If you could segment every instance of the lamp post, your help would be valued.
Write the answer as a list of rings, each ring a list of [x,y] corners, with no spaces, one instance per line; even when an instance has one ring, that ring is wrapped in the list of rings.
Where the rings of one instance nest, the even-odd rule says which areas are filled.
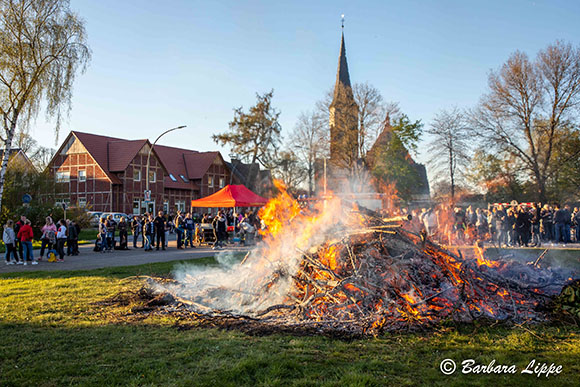
[[[146,171],[146,190],[148,193],[149,189],[149,177],[150,159],[151,153],[155,145],[160,138],[166,134],[175,130],[182,129],[186,127],[187,126],[183,125],[168,130],[159,135],[150,147],[147,158]]]

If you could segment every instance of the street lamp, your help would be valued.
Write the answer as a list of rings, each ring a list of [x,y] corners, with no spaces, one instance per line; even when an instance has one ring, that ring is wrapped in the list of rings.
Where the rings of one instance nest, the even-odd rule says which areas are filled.
[[[183,125],[168,130],[164,132],[160,135],[157,138],[153,143],[150,148],[148,153],[146,169],[146,191],[149,191],[149,177],[150,159],[151,153],[155,145],[160,138],[166,134],[175,130],[182,129],[186,127],[187,126]]]

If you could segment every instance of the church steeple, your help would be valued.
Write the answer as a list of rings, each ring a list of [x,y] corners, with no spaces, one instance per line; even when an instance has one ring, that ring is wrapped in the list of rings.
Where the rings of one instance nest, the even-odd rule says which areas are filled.
[[[346,51],[344,39],[344,32],[342,32],[341,37],[341,42],[339,60],[338,64],[337,79],[337,85],[339,82],[344,86],[349,87],[351,86],[346,55]]]
[[[344,16],[343,19],[339,58],[336,80],[332,102],[330,106],[330,115],[329,119],[331,135],[331,159],[344,167],[350,168],[358,158],[358,107],[354,99],[348,68],[344,35]]]

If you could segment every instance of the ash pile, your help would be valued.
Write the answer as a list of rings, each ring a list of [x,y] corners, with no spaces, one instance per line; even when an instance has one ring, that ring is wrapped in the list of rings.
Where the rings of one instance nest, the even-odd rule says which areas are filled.
[[[248,254],[241,263],[223,263],[220,267],[201,269],[183,268],[174,274],[176,280],[156,286],[156,292],[171,296],[172,302],[164,307],[165,312],[187,315],[211,326],[244,326],[269,331],[315,332],[345,336],[377,335],[383,332],[393,332],[425,330],[451,323],[469,323],[477,320],[513,324],[544,322],[550,318],[552,301],[572,279],[569,272],[562,269],[545,269],[536,264],[524,264],[513,261],[500,262],[488,260],[482,254],[470,259],[446,250],[423,236],[404,230],[405,218],[384,219],[372,212],[354,208],[345,209],[342,202],[325,202],[322,208],[304,211],[288,196],[268,205],[261,214],[270,228],[262,244]]]

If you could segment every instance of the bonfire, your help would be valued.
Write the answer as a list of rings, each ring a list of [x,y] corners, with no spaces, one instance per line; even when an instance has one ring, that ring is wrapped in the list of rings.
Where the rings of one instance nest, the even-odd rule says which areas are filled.
[[[570,274],[560,269],[544,269],[536,262],[531,264],[487,260],[482,250],[472,258],[446,250],[422,234],[416,234],[405,229],[406,217],[386,217],[335,197],[329,197],[305,209],[280,186],[281,194],[261,210],[260,216],[267,226],[262,235],[263,241],[240,262],[226,255],[219,258],[222,266],[200,269],[184,267],[176,271],[174,279],[155,284],[155,290],[171,301],[164,307],[166,312],[187,313],[195,318],[218,324],[235,321],[281,331],[298,330],[350,335],[375,335],[382,332],[423,330],[445,323],[467,323],[475,321],[501,321],[514,324],[546,321],[549,317],[548,306],[553,296],[559,294],[565,284],[571,282]]]

